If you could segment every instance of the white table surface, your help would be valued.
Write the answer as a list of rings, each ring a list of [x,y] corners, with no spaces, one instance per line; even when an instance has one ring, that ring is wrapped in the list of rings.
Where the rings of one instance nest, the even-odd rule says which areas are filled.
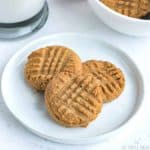
[[[60,150],[58,149],[67,150],[71,149],[74,150],[89,150],[108,150],[112,149],[119,150],[150,150],[150,92],[149,88],[150,84],[150,38],[138,38],[126,36],[112,30],[105,25],[97,18],[88,5],[87,0],[48,0],[49,3],[50,13],[48,20],[45,26],[38,32],[30,36],[21,39],[8,41],[4,40],[0,40],[0,76],[4,68],[10,57],[20,48],[32,40],[36,39],[42,36],[49,35],[56,33],[65,32],[72,32],[87,33],[99,36],[101,38],[123,49],[135,62],[138,66],[141,71],[144,78],[146,90],[145,89],[144,109],[140,115],[141,119],[134,125],[133,129],[129,131],[125,131],[119,135],[106,142],[89,145],[67,145],[55,143],[41,138],[35,135],[29,131],[17,121],[8,110],[4,104],[2,99],[0,96],[0,150],[27,150],[25,149],[32,150]]]

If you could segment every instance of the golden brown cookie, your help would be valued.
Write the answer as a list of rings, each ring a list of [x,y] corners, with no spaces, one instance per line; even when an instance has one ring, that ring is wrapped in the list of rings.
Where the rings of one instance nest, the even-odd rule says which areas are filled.
[[[101,1],[106,5],[112,9],[118,12],[127,16],[138,18],[145,16],[149,11],[150,13],[150,0],[99,0]]]
[[[93,74],[94,77],[99,81],[99,85],[101,88],[103,92],[104,98],[103,96],[104,101],[103,99],[104,102],[109,102],[113,100],[119,96],[122,92],[124,88],[125,82],[124,76],[121,70],[111,63],[110,62],[102,61],[91,60],[83,63],[83,72],[85,73],[89,73]]]
[[[100,111],[101,111],[103,99],[102,98],[102,92],[98,85],[97,81],[93,78],[93,75],[89,74],[81,75],[66,73],[61,73],[50,82],[52,83],[48,85],[45,91],[45,100],[46,106],[50,115],[55,121],[64,126],[69,127],[86,127],[91,121],[95,119]]]
[[[28,56],[28,60],[25,66],[24,71],[25,77],[31,86],[38,90],[45,90],[46,87],[48,83],[54,76],[63,71],[64,72],[81,73],[82,71],[82,65],[80,59],[77,54],[70,49],[62,46],[51,46],[43,48],[37,50],[33,52]]]

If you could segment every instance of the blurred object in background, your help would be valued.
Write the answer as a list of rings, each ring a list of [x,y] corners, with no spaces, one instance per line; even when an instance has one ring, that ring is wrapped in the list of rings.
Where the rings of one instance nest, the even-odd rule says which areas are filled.
[[[46,0],[0,0],[0,38],[7,39],[15,38],[23,36],[38,30],[44,25],[47,19],[48,13],[48,8]]]

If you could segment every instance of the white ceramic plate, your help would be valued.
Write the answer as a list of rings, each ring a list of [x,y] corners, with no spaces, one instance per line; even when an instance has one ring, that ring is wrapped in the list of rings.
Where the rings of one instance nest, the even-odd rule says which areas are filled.
[[[141,75],[138,70],[136,66],[128,56],[120,50],[102,41],[95,37],[85,35],[77,34],[58,34],[51,36],[45,37],[32,42],[17,52],[10,60],[6,66],[2,78],[2,83],[1,87],[3,98],[8,108],[13,115],[24,125],[33,132],[45,138],[62,143],[77,144],[94,143],[92,142],[102,141],[112,136],[119,131],[120,131],[133,120],[136,113],[140,108],[143,97],[143,81]],[[43,95],[36,92],[25,82],[23,72],[24,65],[27,59],[27,56],[35,49],[49,45],[57,45],[57,44],[66,46],[72,48],[80,56],[83,61],[90,59],[106,60],[111,62],[115,64],[122,69],[125,75],[126,83],[125,89],[121,96],[116,100],[108,104],[104,104],[102,112],[95,121],[94,121],[86,128],[66,128],[54,122],[48,115],[46,109],[44,105],[44,100]]]

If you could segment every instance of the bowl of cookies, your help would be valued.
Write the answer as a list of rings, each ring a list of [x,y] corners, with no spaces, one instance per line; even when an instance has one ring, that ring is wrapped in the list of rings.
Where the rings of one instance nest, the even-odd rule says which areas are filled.
[[[129,0],[88,0],[89,3],[91,7],[97,16],[107,25],[113,29],[122,33],[133,36],[150,36],[150,12],[150,1],[148,0],[142,0],[144,1],[138,0],[131,1]]]

